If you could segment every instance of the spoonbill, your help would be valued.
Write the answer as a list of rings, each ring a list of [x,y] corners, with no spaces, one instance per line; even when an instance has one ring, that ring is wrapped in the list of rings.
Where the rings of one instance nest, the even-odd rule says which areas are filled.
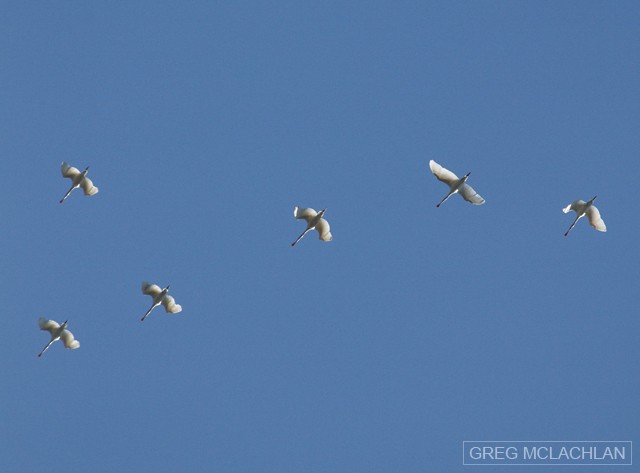
[[[485,199],[480,196],[473,188],[466,183],[466,181],[470,175],[470,172],[461,178],[458,178],[455,174],[434,161],[435,160],[430,160],[429,164],[431,171],[436,177],[436,178],[449,186],[450,192],[435,207],[439,207],[453,194],[458,193],[467,201],[475,205],[481,205],[485,203]]]
[[[151,296],[153,299],[152,305],[141,319],[141,321],[144,321],[154,308],[161,304],[164,306],[167,313],[178,313],[182,311],[181,305],[177,304],[172,296],[168,295],[169,285],[162,289],[158,286],[154,284],[150,284],[147,282],[142,282],[142,290],[143,294]]]
[[[327,209],[323,209],[317,213],[313,208],[300,208],[296,206],[293,214],[296,219],[305,219],[307,222],[307,227],[303,233],[292,243],[292,247],[296,245],[307,233],[314,229],[318,231],[320,240],[325,241],[332,241],[332,236],[330,232],[330,225],[323,217]]]
[[[92,181],[86,176],[90,167],[86,167],[84,171],[81,172],[76,168],[63,161],[61,167],[63,177],[68,178],[72,180],[72,186],[63,197],[60,201],[61,205],[75,188],[82,187],[85,195],[90,196],[97,194],[99,191],[98,187],[94,186]]]
[[[593,204],[597,196],[595,196],[587,202],[580,199],[573,202],[563,209],[564,214],[570,211],[574,211],[577,214],[575,219],[567,231],[564,235],[566,238],[579,219],[587,215],[590,223],[595,229],[601,232],[606,232],[606,226],[600,215],[599,211]]]
[[[76,349],[80,347],[80,342],[74,339],[73,333],[66,329],[69,320],[64,321],[61,325],[54,321],[41,317],[39,320],[39,329],[48,331],[51,335],[51,339],[38,355],[40,358],[46,350],[55,342],[61,339],[65,347],[71,349]]]

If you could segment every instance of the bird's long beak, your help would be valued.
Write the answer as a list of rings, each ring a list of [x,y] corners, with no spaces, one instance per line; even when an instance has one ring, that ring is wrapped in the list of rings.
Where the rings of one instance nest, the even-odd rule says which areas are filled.
[[[170,286],[171,285],[167,285],[166,288],[168,290]]]
[[[597,195],[595,196],[591,199],[591,202],[595,201],[595,200],[597,197]]]

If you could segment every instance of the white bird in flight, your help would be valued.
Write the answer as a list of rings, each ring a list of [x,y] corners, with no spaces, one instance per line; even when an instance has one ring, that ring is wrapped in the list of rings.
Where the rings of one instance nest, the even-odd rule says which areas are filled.
[[[71,349],[76,349],[80,347],[80,342],[74,339],[73,334],[69,331],[66,328],[68,321],[63,322],[60,326],[56,321],[40,317],[39,324],[40,329],[48,331],[51,335],[51,339],[38,355],[40,358],[44,352],[55,342],[62,339],[65,347]]]
[[[81,172],[76,168],[63,161],[61,167],[63,177],[68,178],[72,180],[72,185],[71,187],[60,201],[61,205],[73,190],[81,186],[85,195],[90,196],[97,194],[99,191],[98,187],[94,186],[92,181],[86,176],[88,172],[89,167],[85,168],[85,170]]]
[[[327,209],[325,208],[318,212],[311,208],[300,208],[296,206],[293,214],[296,219],[305,219],[307,222],[307,227],[303,233],[292,243],[292,247],[296,245],[307,233],[314,229],[318,231],[320,240],[325,241],[332,241],[332,236],[330,232],[330,225],[323,217],[323,216]]]
[[[593,203],[597,196],[595,196],[587,202],[580,200],[576,200],[563,209],[564,214],[570,211],[574,211],[577,214],[575,219],[567,231],[564,235],[567,236],[571,230],[576,224],[579,219],[586,215],[588,216],[590,224],[597,230],[601,232],[606,232],[606,226],[600,215],[599,211],[593,204]]]
[[[172,296],[168,295],[169,285],[163,289],[156,285],[143,282],[142,285],[142,293],[153,297],[153,304],[141,319],[141,321],[144,321],[154,308],[161,304],[164,306],[167,313],[178,313],[182,311],[181,305],[177,304]]]
[[[471,173],[468,173],[460,179],[453,173],[440,165],[433,160],[430,160],[429,164],[431,171],[436,177],[439,180],[449,186],[450,192],[435,207],[439,207],[453,194],[458,193],[467,201],[475,205],[481,205],[485,203],[485,199],[483,198],[470,186],[466,182]]]

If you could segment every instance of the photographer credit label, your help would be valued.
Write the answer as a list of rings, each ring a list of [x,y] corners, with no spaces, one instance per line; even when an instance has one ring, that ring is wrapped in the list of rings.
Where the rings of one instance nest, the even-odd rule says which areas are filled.
[[[628,466],[632,465],[632,441],[463,441],[463,465],[556,465],[574,465],[578,466],[593,465]]]

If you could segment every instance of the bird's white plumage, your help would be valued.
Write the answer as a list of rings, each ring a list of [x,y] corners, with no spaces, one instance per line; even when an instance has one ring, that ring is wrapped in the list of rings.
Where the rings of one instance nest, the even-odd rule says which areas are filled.
[[[606,226],[598,210],[595,206],[591,205],[591,206],[587,208],[585,212],[588,218],[591,225],[597,230],[601,232],[606,232]]]
[[[332,236],[330,232],[330,224],[322,217],[327,209],[324,209],[319,212],[312,208],[300,208],[296,206],[293,213],[296,219],[303,219],[307,221],[307,226],[305,230],[291,245],[294,246],[310,231],[314,229],[318,231],[320,240],[325,241],[332,241]]]
[[[330,226],[328,222],[322,217],[315,226],[315,230],[317,230],[319,234],[319,239],[323,241],[332,241],[332,236],[330,232]]]
[[[429,164],[431,172],[435,175],[437,179],[451,186],[454,183],[459,180],[456,174],[445,168],[433,160],[430,160]]]
[[[181,305],[175,303],[175,301],[173,297],[168,295],[165,295],[162,300],[162,304],[165,308],[166,312],[171,313],[178,313],[182,311],[182,309]]]
[[[66,326],[66,321],[63,325],[59,324],[55,321],[40,317],[38,323],[41,330],[49,332],[51,336],[50,340],[38,355],[39,358],[47,351],[52,344],[59,340],[62,340],[65,347],[71,349],[76,349],[80,347],[80,342],[74,338],[73,334],[62,326]]]
[[[606,232],[606,226],[602,218],[598,209],[592,204],[596,197],[595,197],[588,202],[580,199],[574,201],[570,204],[563,208],[563,212],[566,213],[573,211],[577,214],[573,222],[565,234],[566,237],[568,234],[576,224],[582,217],[587,216],[591,225],[597,230],[601,232]]]
[[[100,191],[87,176],[88,168],[81,172],[76,168],[63,161],[61,167],[63,177],[71,179],[72,183],[70,188],[60,201],[61,205],[67,198],[75,188],[82,187],[83,191],[86,196],[92,196],[98,193]]]
[[[63,161],[61,166],[61,170],[63,177],[73,179],[82,173],[76,168]]]
[[[480,196],[472,187],[465,183],[459,187],[458,192],[465,200],[475,205],[481,205],[485,203],[485,199]]]
[[[80,184],[83,190],[85,195],[90,196],[97,194],[99,191],[98,187],[94,186],[92,181],[89,178],[85,177],[84,178]]]
[[[73,334],[69,331],[65,329],[66,330],[63,330],[60,336],[61,340],[62,340],[65,347],[71,349],[76,349],[80,347],[80,342],[74,338]]]
[[[445,168],[433,160],[430,160],[429,164],[431,172],[433,173],[438,180],[449,186],[449,192],[440,202],[436,207],[440,207],[451,195],[458,193],[467,201],[475,205],[481,205],[485,203],[485,199],[480,196],[473,188],[466,183],[469,173],[462,178],[460,178],[454,173]]]
[[[294,210],[294,217],[297,219],[304,219],[308,222],[310,222],[315,216],[316,218],[317,212],[312,208],[303,208],[295,207]]]
[[[153,301],[151,306],[141,319],[143,321],[152,311],[156,307],[161,304],[164,306],[166,312],[171,313],[178,313],[182,311],[181,305],[177,304],[172,296],[167,294],[169,286],[163,289],[154,284],[150,284],[147,282],[142,282],[142,291],[144,294],[152,297]]]
[[[49,320],[45,318],[41,317],[39,319],[39,326],[41,330],[44,330],[49,332],[53,334],[53,332],[54,332],[60,328],[60,324],[53,320]]]
[[[150,284],[146,281],[142,283],[142,291],[145,295],[149,295],[153,297],[155,297],[159,295],[162,291],[160,287],[155,284]]]
[[[580,200],[576,200],[564,208],[562,212],[567,213],[571,211],[575,211],[576,213],[580,214],[583,212],[584,208],[587,203],[583,200],[579,199]]]

